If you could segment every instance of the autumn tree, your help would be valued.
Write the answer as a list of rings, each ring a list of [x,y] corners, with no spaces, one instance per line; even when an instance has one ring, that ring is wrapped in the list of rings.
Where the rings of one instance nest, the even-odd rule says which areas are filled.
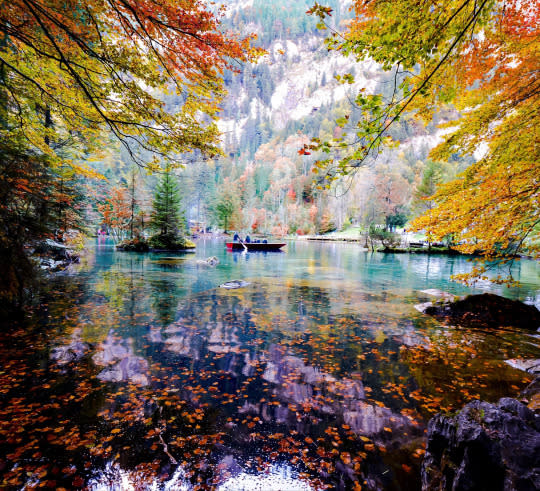
[[[389,129],[408,111],[413,111],[426,121],[430,121],[436,111],[450,103],[461,111],[460,118],[447,124],[451,129],[441,144],[432,151],[431,158],[443,161],[453,155],[475,155],[479,159],[454,180],[444,185],[433,197],[435,206],[415,222],[416,229],[424,229],[432,240],[453,234],[462,252],[480,252],[488,259],[501,259],[523,251],[538,256],[539,213],[538,200],[540,189],[538,178],[540,110],[540,80],[538,76],[538,60],[540,56],[540,36],[538,31],[539,3],[514,0],[452,0],[441,3],[431,1],[420,3],[410,0],[357,2],[353,2],[356,16],[343,38],[336,32],[327,40],[328,46],[360,61],[370,57],[393,74],[393,90],[389,98],[362,92],[354,99],[362,118],[354,122],[348,115],[337,122],[352,133],[350,137],[328,141],[315,141],[305,147],[304,152],[316,150],[329,153],[329,157],[317,163],[322,182],[331,182],[340,176],[353,173],[387,143]],[[311,12],[319,16],[322,22],[332,13],[317,3]],[[337,147],[347,153],[345,157],[335,161],[331,154]],[[350,83],[354,77],[347,75],[340,78],[343,83]],[[470,277],[481,274],[481,270],[475,270]]]
[[[128,189],[122,186],[112,186],[103,202],[98,204],[98,209],[102,217],[102,222],[111,234],[115,241],[120,241],[124,239],[128,236],[131,226],[131,202]]]
[[[29,241],[51,236],[62,237],[64,232],[75,225],[81,205],[76,192],[77,179],[98,177],[87,161],[111,145],[109,139],[119,142],[132,161],[151,170],[168,165],[179,165],[182,153],[196,151],[209,155],[219,154],[218,132],[215,122],[224,90],[222,75],[225,70],[233,72],[238,61],[247,60],[254,53],[249,46],[249,40],[223,31],[221,24],[224,11],[197,0],[178,2],[170,0],[66,0],[15,0],[3,3],[0,12],[0,141],[7,144],[2,150],[3,165],[12,170],[16,161],[18,168],[16,176],[11,171],[0,176],[0,186],[11,192],[8,206],[1,209],[0,222],[33,221],[40,225],[25,228],[29,233],[14,235],[4,232],[5,248],[25,252],[17,238],[24,237]],[[122,210],[106,211],[112,229],[124,235],[126,221]],[[129,221],[133,227],[135,206],[132,198]],[[27,268],[22,265],[19,277],[28,277]],[[24,210],[25,216],[12,212],[16,202],[17,209]]]
[[[163,159],[176,162],[179,154],[196,149],[208,154],[217,154],[217,129],[213,123],[223,91],[221,73],[232,66],[233,59],[245,60],[249,41],[219,31],[221,10],[211,11],[202,1],[192,0],[181,3],[169,1],[137,0],[90,1],[70,0],[62,2],[54,1],[15,0],[3,4],[0,14],[0,63],[2,71],[2,98],[7,119],[8,132],[22,132],[31,143],[42,151],[55,154],[50,142],[63,140],[88,145],[104,128],[120,141],[136,162],[153,168]],[[161,94],[176,92],[181,102],[172,111],[166,107]],[[153,157],[149,163],[141,159],[142,151],[150,151]]]

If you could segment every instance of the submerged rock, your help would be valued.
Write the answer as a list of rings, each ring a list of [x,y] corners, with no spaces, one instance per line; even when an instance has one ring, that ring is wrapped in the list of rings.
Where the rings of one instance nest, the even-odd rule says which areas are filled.
[[[471,327],[517,327],[536,330],[540,325],[540,311],[534,306],[488,293],[478,295],[471,295],[461,300],[432,304],[433,305],[422,304],[422,312],[435,317]]]
[[[522,491],[540,489],[540,415],[536,414],[525,405],[515,399],[503,398],[498,404],[476,401],[467,404],[459,414],[453,417],[440,414],[431,419],[428,425],[428,439],[425,457],[422,466],[422,490],[451,490]]]
[[[439,298],[443,298],[449,300],[453,300],[456,298],[455,295],[453,295],[447,292],[443,291],[442,290],[433,288],[434,289],[429,289],[421,290],[421,293],[423,293],[429,296],[433,296]]]

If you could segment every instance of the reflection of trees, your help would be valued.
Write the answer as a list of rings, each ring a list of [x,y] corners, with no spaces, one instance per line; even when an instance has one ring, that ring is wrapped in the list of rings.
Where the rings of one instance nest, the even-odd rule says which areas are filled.
[[[129,297],[131,292],[129,282],[129,277],[119,274],[116,271],[108,270],[100,273],[99,280],[95,285],[95,291],[105,296],[109,304],[110,310],[118,310],[123,308],[125,302]]]
[[[150,282],[151,289],[152,307],[160,323],[164,326],[171,323],[175,320],[177,312],[179,295],[179,289],[176,280],[163,277],[157,279],[152,279]]]
[[[419,436],[421,432],[408,417],[367,399],[360,372],[335,375],[305,361],[313,358],[296,354],[297,345],[288,343],[289,326],[298,323],[296,317],[308,317],[302,312],[288,312],[290,304],[298,310],[297,298],[307,299],[305,308],[308,313],[320,299],[320,292],[310,293],[305,290],[301,294],[286,292],[278,299],[268,294],[263,303],[282,310],[260,317],[258,305],[247,302],[239,291],[236,295],[212,293],[198,295],[179,309],[179,319],[161,332],[166,350],[182,357],[180,377],[173,385],[174,394],[182,401],[188,401],[196,407],[209,407],[223,433],[221,440],[234,465],[247,465],[255,452],[286,456],[316,478],[321,478],[320,465],[326,466],[327,478],[332,482],[334,473],[343,479],[356,480],[353,461],[360,452],[375,470],[379,464],[373,451],[377,444],[391,449]],[[319,353],[361,327],[350,319],[343,319],[334,337],[329,330],[313,346]],[[175,439],[180,434],[180,449],[186,449],[185,430],[171,430],[164,437],[176,455]],[[370,477],[375,487],[384,485],[377,475],[371,475],[368,467],[362,469],[362,479]],[[206,456],[218,470],[221,462],[213,449]],[[189,466],[198,467],[197,458],[190,454]],[[315,435],[323,435],[322,443],[312,444]],[[319,321],[311,318],[309,328],[315,330]],[[325,321],[334,322],[331,314],[325,314]],[[252,292],[246,295],[252,300],[259,297]],[[346,450],[345,463],[338,457]],[[303,455],[301,463],[295,458],[297,454]],[[273,457],[267,457],[262,462],[271,462]],[[287,437],[292,432],[300,437]],[[367,441],[358,440],[359,435]],[[347,430],[338,429],[343,425]]]
[[[440,387],[437,376],[447,381],[462,373],[447,365],[439,371],[445,359],[453,361],[464,337],[444,338],[444,332],[415,326],[391,311],[392,296],[357,294],[291,285],[254,284],[245,289],[234,291],[214,290],[189,297],[178,306],[166,303],[160,322],[177,315],[177,320],[164,326],[152,325],[147,331],[146,361],[132,344],[109,333],[92,358],[99,368],[93,374],[106,382],[109,395],[100,409],[100,424],[110,440],[104,440],[101,432],[94,438],[91,456],[110,459],[118,453],[122,470],[142,479],[140,472],[150,480],[164,473],[182,472],[182,480],[195,485],[198,479],[214,483],[227,479],[223,469],[250,469],[264,472],[265,466],[286,462],[315,486],[325,484],[350,490],[358,479],[366,489],[398,487],[391,483],[404,477],[400,464],[417,465],[403,445],[414,444],[424,425],[414,421],[417,405],[437,404],[427,386]],[[63,370],[85,348],[76,335],[57,354]],[[170,277],[158,285],[169,295],[175,295]],[[137,292],[134,303],[134,319],[145,306]],[[328,299],[327,309],[315,316],[322,296]],[[343,306],[355,304],[356,313],[343,314]],[[494,356],[486,348],[478,358],[484,360]],[[432,344],[446,344],[446,348],[437,353]],[[473,365],[474,373],[483,373],[481,365]],[[130,316],[131,309],[124,305],[124,314]]]
[[[410,346],[401,350],[400,359],[405,363],[419,388],[412,396],[421,402],[420,408],[430,414],[441,410],[452,411],[460,408],[466,403],[474,399],[493,401],[517,391],[526,379],[521,372],[513,370],[503,360],[514,356],[529,357],[538,356],[538,350],[535,346],[509,341],[516,333],[502,332],[486,333],[481,331],[469,332],[464,340],[463,330],[449,327],[432,331],[423,343]]]

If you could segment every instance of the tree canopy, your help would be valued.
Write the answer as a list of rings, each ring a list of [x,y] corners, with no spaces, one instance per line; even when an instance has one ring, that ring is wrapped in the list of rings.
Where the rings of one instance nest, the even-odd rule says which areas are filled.
[[[233,60],[245,60],[250,54],[249,41],[220,31],[220,10],[212,11],[200,0],[175,1],[165,0],[66,0],[14,0],[2,3],[0,11],[0,38],[1,118],[5,132],[20,131],[31,145],[47,153],[54,153],[55,146],[68,143],[72,147],[81,144],[85,150],[99,131],[105,129],[118,138],[137,162],[152,167],[160,160],[174,161],[181,153],[196,149],[211,155],[218,152],[216,127],[212,124],[222,95],[222,71],[232,67]],[[164,94],[173,92],[181,97],[181,104],[172,109],[164,103]]]
[[[445,2],[402,0],[390,2],[379,0],[367,2],[354,1],[355,17],[344,35],[334,32],[327,40],[328,47],[360,60],[371,58],[394,73],[393,91],[389,98],[360,92],[355,101],[363,117],[354,122],[347,116],[337,123],[353,132],[352,136],[324,142],[316,140],[301,152],[316,150],[328,153],[330,158],[317,162],[321,182],[328,184],[342,176],[352,173],[380,151],[388,141],[388,130],[406,111],[412,111],[428,122],[438,110],[451,104],[460,111],[459,119],[447,123],[448,131],[442,143],[432,151],[431,158],[443,161],[456,154],[477,156],[477,161],[453,181],[445,185],[433,196],[434,206],[413,224],[416,229],[423,229],[435,240],[451,234],[462,252],[481,252],[489,259],[512,255],[523,250],[538,256],[538,236],[540,183],[538,179],[540,111],[540,79],[538,75],[538,62],[540,58],[539,3],[514,0],[452,0]],[[332,11],[317,4],[309,11],[324,20]],[[352,82],[352,75],[341,77],[343,83]],[[334,159],[332,152],[337,149],[342,155]]]
[[[27,256],[29,246],[46,237],[62,240],[67,229],[82,228],[81,214],[92,206],[82,188],[84,179],[100,176],[93,169],[92,160],[103,159],[112,147],[110,136],[117,140],[130,160],[150,170],[180,165],[182,154],[196,150],[209,157],[219,153],[219,133],[214,123],[224,92],[223,71],[236,69],[236,64],[257,54],[250,46],[250,36],[244,38],[222,30],[223,10],[200,0],[13,0],[0,2],[0,195],[5,198],[0,209],[0,251],[5,260],[6,281],[0,283],[0,300],[17,301],[23,297],[26,279],[35,265]],[[104,220],[109,228],[124,234],[128,225],[133,226],[133,202],[130,210],[124,202],[125,191],[113,187]]]

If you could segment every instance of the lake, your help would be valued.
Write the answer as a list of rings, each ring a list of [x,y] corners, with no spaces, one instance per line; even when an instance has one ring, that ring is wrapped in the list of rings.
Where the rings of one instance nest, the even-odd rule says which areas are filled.
[[[273,490],[360,489],[420,489],[420,467],[424,451],[426,423],[437,412],[455,412],[474,398],[494,402],[501,397],[516,396],[533,378],[504,361],[516,358],[540,358],[540,340],[532,334],[512,329],[472,330],[444,325],[418,312],[413,305],[432,299],[421,290],[435,288],[458,295],[486,290],[540,306],[540,269],[537,262],[520,260],[512,270],[521,287],[510,290],[483,282],[476,291],[450,281],[450,275],[468,271],[471,265],[465,258],[456,256],[367,253],[355,244],[290,242],[282,253],[228,253],[222,240],[199,240],[195,254],[144,254],[115,252],[112,243],[100,238],[73,271],[53,277],[50,290],[36,314],[0,335],[0,484],[10,488],[168,489]],[[237,278],[250,284],[231,291],[218,285]],[[216,267],[206,267],[196,261],[214,255],[221,261]]]

